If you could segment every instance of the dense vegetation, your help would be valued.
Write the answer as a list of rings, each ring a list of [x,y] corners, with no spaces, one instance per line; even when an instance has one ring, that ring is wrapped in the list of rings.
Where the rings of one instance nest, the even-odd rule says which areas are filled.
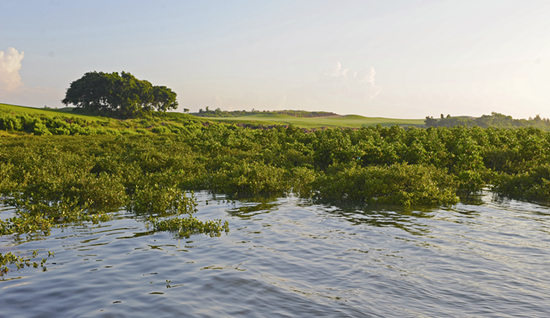
[[[5,134],[18,133],[18,135],[0,138],[0,194],[5,204],[17,208],[14,217],[0,220],[0,235],[47,235],[52,227],[75,222],[100,222],[109,218],[109,212],[124,209],[133,212],[151,225],[153,231],[171,231],[180,237],[201,233],[217,236],[229,227],[220,220],[200,221],[194,217],[196,203],[191,190],[205,190],[226,194],[232,198],[260,198],[282,196],[291,193],[320,202],[374,206],[392,205],[403,208],[434,207],[454,204],[461,198],[471,198],[488,186],[498,195],[550,204],[550,133],[534,128],[505,129],[472,127],[436,128],[369,127],[358,129],[333,129],[308,131],[300,128],[279,126],[271,129],[251,129],[229,124],[201,122],[182,115],[160,114],[145,119],[125,121],[80,119],[68,124],[64,119],[29,113],[21,115],[0,115],[0,122]],[[68,128],[45,123],[51,121],[73,125]],[[3,255],[5,262],[15,262],[11,256]],[[33,128],[25,129],[27,122],[35,122]],[[45,130],[36,129],[36,123],[42,123]],[[169,125],[161,124],[174,116]]]
[[[449,127],[460,126],[489,128],[487,127],[509,128],[532,127],[548,130],[550,129],[550,119],[542,118],[538,115],[533,118],[528,119],[514,119],[510,116],[509,116],[494,112],[490,115],[482,115],[481,117],[453,116],[441,114],[440,118],[426,117],[425,123],[426,127]]]
[[[122,118],[133,118],[140,117],[153,111],[164,111],[177,108],[176,93],[164,86],[154,86],[149,82],[145,80],[140,80],[129,73],[123,72],[120,74],[116,72],[111,73],[97,72],[88,72],[79,79],[71,83],[62,102],[67,105],[71,104],[75,105],[77,110],[87,114],[94,114]]]
[[[195,190],[202,189],[225,193],[237,197],[262,196],[280,196],[293,191],[301,196],[333,201],[350,201],[369,204],[380,203],[401,205],[406,207],[433,206],[456,203],[458,196],[471,196],[487,185],[493,185],[498,192],[518,198],[509,188],[512,184],[522,185],[521,197],[547,203],[549,197],[545,191],[550,150],[550,134],[536,129],[432,128],[428,129],[389,127],[372,127],[355,130],[319,130],[311,132],[291,127],[280,127],[268,130],[248,129],[232,125],[189,122],[184,131],[164,134],[149,133],[149,138],[131,135],[60,136],[3,138],[1,142],[0,165],[3,177],[0,190],[7,196],[37,194],[39,189],[25,189],[26,185],[35,187],[41,183],[47,183],[48,194],[43,194],[44,204],[57,200],[61,203],[61,195],[69,197],[87,210],[117,209],[127,204],[126,197],[132,196],[140,176],[147,176],[163,189]],[[108,192],[101,196],[103,204],[98,203],[94,193],[85,196],[88,187],[108,185]],[[95,193],[102,193],[103,189],[97,188]]]

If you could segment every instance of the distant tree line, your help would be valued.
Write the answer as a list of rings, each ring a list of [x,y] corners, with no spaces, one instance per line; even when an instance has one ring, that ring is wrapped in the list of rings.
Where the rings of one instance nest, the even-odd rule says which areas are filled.
[[[85,73],[83,77],[71,83],[62,102],[66,105],[72,104],[76,106],[76,110],[84,113],[121,118],[133,118],[140,117],[153,111],[164,111],[177,108],[176,93],[165,86],[154,86],[149,82],[145,80],[140,80],[128,72],[117,73],[93,72]]]
[[[204,111],[201,107],[198,113],[194,113],[194,115],[205,117],[236,117],[259,114],[279,114],[291,116],[296,117],[317,117],[340,116],[337,114],[332,112],[318,111],[291,110],[283,110],[275,111],[261,110],[263,111],[252,109],[251,111],[241,110],[228,111],[222,110],[219,107],[212,111],[207,105]]]
[[[456,126],[475,127],[481,127],[485,128],[490,127],[508,128],[531,127],[535,127],[545,129],[550,129],[550,119],[546,118],[541,118],[538,114],[534,118],[524,119],[515,119],[510,116],[494,112],[489,115],[483,115],[479,117],[460,116],[440,115],[440,118],[436,118],[429,116],[426,117],[425,122],[425,127],[452,127]]]

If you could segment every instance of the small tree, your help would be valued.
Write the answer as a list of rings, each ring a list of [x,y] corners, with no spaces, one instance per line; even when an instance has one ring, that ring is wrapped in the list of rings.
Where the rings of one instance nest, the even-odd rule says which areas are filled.
[[[117,72],[110,73],[96,72],[87,72],[83,77],[71,83],[62,102],[66,105],[72,104],[83,111],[87,113],[124,118],[129,118],[138,117],[155,110],[160,111],[164,111],[177,108],[176,93],[164,86],[154,86],[149,82],[145,80],[140,80],[129,73],[123,72],[120,74]]]

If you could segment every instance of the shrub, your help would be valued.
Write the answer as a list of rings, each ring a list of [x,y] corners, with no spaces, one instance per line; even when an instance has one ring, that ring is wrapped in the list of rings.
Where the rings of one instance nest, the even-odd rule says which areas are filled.
[[[394,164],[390,166],[375,166],[361,167],[354,164],[350,166],[343,166],[339,165],[330,167],[326,174],[320,177],[314,184],[314,188],[318,190],[317,198],[325,201],[346,202],[373,204],[382,204],[399,205],[404,207],[421,206],[433,206],[453,204],[459,202],[456,193],[457,188],[452,176],[441,170],[431,166],[400,164]]]
[[[521,199],[549,204],[550,202],[550,164],[545,164],[533,168],[528,172],[510,175],[511,174],[499,174],[496,178],[493,190],[500,195],[511,197],[509,198]]]

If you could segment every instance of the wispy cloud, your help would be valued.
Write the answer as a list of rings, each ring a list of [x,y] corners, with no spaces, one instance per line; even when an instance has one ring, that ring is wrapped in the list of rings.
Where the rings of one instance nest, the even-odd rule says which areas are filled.
[[[382,90],[376,83],[376,71],[374,67],[353,70],[344,66],[341,61],[337,61],[331,70],[324,74],[326,78],[335,81],[335,85],[344,88],[348,93],[352,91],[356,94],[364,95],[369,100],[374,98],[380,94]]]
[[[365,76],[363,80],[367,83],[369,88],[370,88],[369,93],[369,98],[372,99],[379,95],[381,93],[381,89],[376,83],[376,71],[374,67],[371,67],[369,71]]]
[[[339,61],[337,61],[335,66],[332,71],[326,74],[328,76],[334,78],[348,78],[349,69],[348,68],[344,68],[341,62]]]
[[[367,82],[370,86],[376,86],[376,69],[375,71],[374,67],[371,67],[368,73],[365,75],[363,80]]]

